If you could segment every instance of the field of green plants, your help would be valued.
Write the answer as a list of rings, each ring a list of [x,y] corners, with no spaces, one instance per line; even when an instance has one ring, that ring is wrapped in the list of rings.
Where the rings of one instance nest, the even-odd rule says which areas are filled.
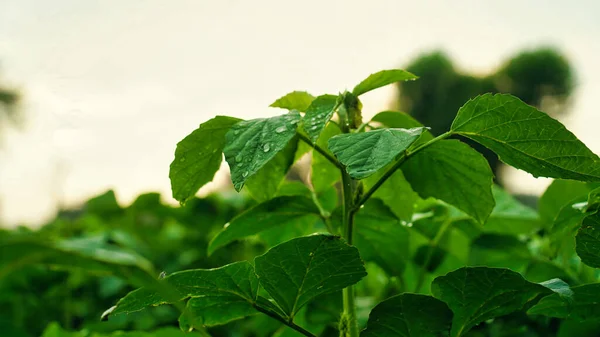
[[[489,337],[512,336],[543,337],[600,336],[600,159],[559,122],[508,94],[485,94],[469,100],[459,109],[449,130],[437,135],[404,112],[385,111],[363,121],[360,96],[379,87],[418,78],[404,70],[387,70],[372,74],[349,91],[317,96],[295,90],[273,102],[274,117],[248,120],[216,115],[178,143],[170,170],[173,197],[182,203],[181,207],[167,206],[156,193],[140,195],[130,206],[119,205],[112,190],[88,201],[80,210],[66,211],[38,230],[22,228],[0,231],[0,336],[82,337],[127,336],[332,336]],[[504,163],[538,176],[556,179],[536,202],[523,202],[494,183],[494,176],[485,158],[468,144],[477,143],[496,153]],[[220,192],[204,198],[194,197],[199,189],[212,180],[225,158],[235,191]],[[296,161],[309,155],[311,171],[305,176]]]

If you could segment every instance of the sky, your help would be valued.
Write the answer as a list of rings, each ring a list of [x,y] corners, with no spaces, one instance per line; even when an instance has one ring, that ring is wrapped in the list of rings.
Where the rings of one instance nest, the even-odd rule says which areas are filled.
[[[249,119],[282,113],[267,106],[288,91],[305,90],[314,94],[333,93],[352,87],[369,74],[378,70],[401,67],[423,52],[442,48],[454,59],[458,68],[475,74],[487,74],[518,51],[549,45],[558,47],[569,58],[577,73],[577,86],[570,114],[561,121],[595,152],[600,154],[600,136],[596,135],[600,117],[596,102],[600,87],[600,1],[519,0],[487,1],[478,0],[428,1],[343,1],[125,0],[0,0],[0,81],[22,90],[26,125],[20,130],[3,131],[0,152],[0,219],[5,225],[42,223],[54,215],[59,205],[73,206],[112,187],[120,201],[127,203],[140,193],[159,190],[166,202],[172,202],[168,172],[176,143],[213,115],[222,114]],[[539,193],[549,182],[512,170],[510,190],[520,193]],[[394,88],[389,87],[364,95],[364,114],[368,117],[388,107]]]

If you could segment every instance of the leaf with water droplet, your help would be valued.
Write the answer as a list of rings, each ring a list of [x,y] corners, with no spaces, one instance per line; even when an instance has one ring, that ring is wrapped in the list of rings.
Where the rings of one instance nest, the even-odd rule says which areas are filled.
[[[304,128],[312,141],[316,142],[323,130],[337,108],[338,104],[338,96],[332,95],[323,95],[316,98],[307,109],[304,119]]]
[[[418,77],[411,73],[400,69],[394,69],[392,70],[386,70],[380,71],[369,76],[355,87],[352,92],[355,96],[359,96],[365,93],[378,88],[397,82],[417,79]]]
[[[297,111],[291,111],[289,114],[268,118],[255,119],[241,122],[233,126],[230,131],[226,133],[226,145],[223,151],[226,159],[229,164],[231,172],[231,178],[236,190],[240,191],[247,179],[251,177],[282,150],[286,147],[290,140],[295,136],[296,132],[295,128],[285,130],[277,133],[277,129],[291,122],[300,120],[301,116]],[[237,156],[241,156],[247,161],[241,166],[235,165]]]
[[[284,125],[281,126],[275,129],[276,133],[281,133],[287,131],[287,127]]]
[[[269,106],[291,110],[297,110],[303,112],[305,112],[309,105],[314,100],[314,96],[306,92],[302,91],[293,91],[278,99],[273,103]]]
[[[218,116],[202,124],[194,131],[177,144],[175,154],[175,158],[171,164],[169,174],[173,196],[178,201],[183,202],[194,195],[201,187],[212,180],[222,161],[222,152],[225,145],[225,135],[232,125],[238,123],[240,119],[224,116]]]

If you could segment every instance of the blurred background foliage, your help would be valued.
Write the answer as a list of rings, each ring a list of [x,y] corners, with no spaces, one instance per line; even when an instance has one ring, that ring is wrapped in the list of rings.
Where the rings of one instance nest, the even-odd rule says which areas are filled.
[[[405,69],[420,77],[418,81],[401,82],[397,84],[398,92],[395,108],[409,113],[423,124],[430,127],[433,134],[438,135],[449,130],[457,110],[470,99],[483,93],[509,93],[515,95],[528,104],[532,105],[556,118],[565,113],[575,85],[575,74],[569,62],[561,52],[554,48],[548,47],[522,52],[509,59],[495,73],[478,76],[467,74],[456,68],[449,56],[442,51],[433,51],[420,56],[408,64]],[[496,154],[475,142],[463,139],[485,156],[496,175],[500,164]]]

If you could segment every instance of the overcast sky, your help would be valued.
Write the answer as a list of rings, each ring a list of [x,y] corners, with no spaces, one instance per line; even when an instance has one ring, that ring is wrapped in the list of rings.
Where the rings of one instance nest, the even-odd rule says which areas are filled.
[[[400,67],[423,51],[441,48],[448,52],[460,68],[478,74],[489,72],[519,50],[547,45],[557,46],[567,55],[577,71],[577,90],[571,116],[563,122],[594,151],[600,154],[600,113],[597,101],[600,88],[600,1],[536,1],[500,1],[346,1],[106,0],[0,0],[0,81],[22,88],[27,122],[25,130],[5,132],[0,157],[0,216],[6,224],[40,222],[53,215],[58,202],[74,205],[109,188],[115,188],[119,201],[128,202],[140,192],[159,191],[171,202],[168,171],[176,143],[200,124],[218,113],[247,118],[272,115],[281,112],[267,107],[273,100],[292,90],[306,90],[314,94],[334,93],[354,85],[370,73],[387,68]],[[363,101],[367,116],[387,107],[393,90],[388,88],[368,94]],[[521,174],[512,190],[527,192],[545,184]]]

